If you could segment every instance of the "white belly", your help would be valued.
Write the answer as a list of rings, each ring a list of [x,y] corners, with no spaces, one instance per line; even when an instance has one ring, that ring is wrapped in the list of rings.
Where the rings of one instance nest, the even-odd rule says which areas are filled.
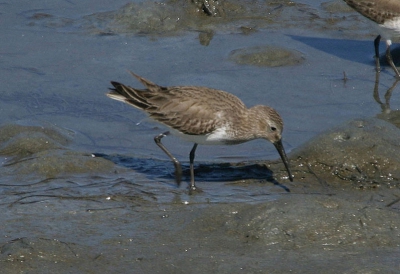
[[[220,128],[209,134],[203,135],[187,135],[183,134],[178,131],[172,129],[170,131],[173,135],[177,136],[186,141],[199,144],[206,145],[223,145],[235,143],[235,138],[230,134],[227,133],[226,128]],[[241,143],[241,141],[237,141],[236,143]]]
[[[398,18],[393,18],[395,19],[385,21],[385,23],[381,25],[385,30],[385,33],[383,33],[384,39],[389,39],[394,36],[400,36],[400,17],[396,17]]]

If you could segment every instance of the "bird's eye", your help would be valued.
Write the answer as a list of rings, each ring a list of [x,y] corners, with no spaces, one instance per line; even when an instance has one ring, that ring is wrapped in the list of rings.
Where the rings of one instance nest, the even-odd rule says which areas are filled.
[[[278,129],[275,127],[271,127],[272,132],[273,131],[276,131]]]

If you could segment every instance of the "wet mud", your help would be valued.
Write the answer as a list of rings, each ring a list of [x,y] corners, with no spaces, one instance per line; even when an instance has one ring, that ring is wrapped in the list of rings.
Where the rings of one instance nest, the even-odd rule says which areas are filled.
[[[31,10],[21,14],[27,18],[29,27],[38,28],[51,28],[66,32],[83,30],[93,35],[142,35],[155,39],[166,36],[175,36],[191,31],[197,32],[201,35],[213,33],[237,33],[247,35],[264,28],[279,30],[286,28],[296,27],[300,25],[307,29],[322,31],[328,31],[332,29],[348,29],[347,23],[343,23],[343,15],[354,12],[351,8],[336,1],[327,1],[317,8],[305,3],[289,1],[239,1],[235,0],[223,1],[183,1],[169,0],[160,2],[150,1],[135,2],[129,3],[116,10],[94,13],[78,19],[65,17],[53,14]],[[320,12],[320,8],[324,9],[324,13]],[[358,25],[364,22],[357,22]],[[354,24],[353,28],[358,27]]]
[[[177,273],[195,269],[194,273],[214,272],[225,273],[271,271],[281,273],[292,271],[300,273],[322,271],[326,273],[372,271],[376,273],[395,273],[399,268],[397,248],[400,244],[400,221],[399,170],[398,141],[400,129],[382,119],[373,118],[353,121],[322,134],[289,155],[295,179],[293,183],[283,179],[286,171],[280,161],[227,164],[199,163],[196,167],[197,179],[201,186],[210,185],[214,188],[205,188],[203,193],[187,196],[187,188],[174,186],[172,164],[167,161],[156,161],[118,156],[102,155],[91,157],[68,148],[74,136],[61,134],[56,128],[13,125],[3,126],[0,130],[7,138],[2,138],[1,151],[8,156],[1,168],[3,174],[13,177],[14,184],[1,184],[2,222],[0,226],[6,237],[0,247],[0,260],[3,270],[9,273],[43,271],[65,273],[70,271],[87,273],[100,268],[104,271],[134,272]],[[284,262],[289,259],[300,265],[301,271]],[[356,266],[360,259],[371,261],[360,266]],[[230,198],[224,194],[244,193]],[[171,183],[153,184],[159,180]],[[20,227],[30,228],[28,233]],[[54,160],[54,151],[59,151]]]

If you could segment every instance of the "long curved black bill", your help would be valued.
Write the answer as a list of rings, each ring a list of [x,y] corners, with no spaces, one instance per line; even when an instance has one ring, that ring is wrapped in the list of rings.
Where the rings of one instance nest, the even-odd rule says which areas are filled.
[[[278,151],[285,166],[287,170],[289,178],[290,181],[293,182],[293,178],[292,174],[290,170],[289,164],[284,148],[281,140],[280,140],[273,143],[274,145]]]

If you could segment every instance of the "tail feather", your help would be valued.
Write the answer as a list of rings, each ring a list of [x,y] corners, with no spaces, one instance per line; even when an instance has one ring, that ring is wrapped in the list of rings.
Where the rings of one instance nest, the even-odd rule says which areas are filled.
[[[130,74],[139,80],[149,91],[154,92],[159,92],[160,90],[164,90],[167,88],[163,87],[162,87],[136,74],[131,71],[128,72],[132,73]]]
[[[110,88],[110,92],[106,95],[112,99],[127,103],[135,107],[140,109],[149,111],[153,106],[151,100],[158,94],[160,94],[160,91],[164,91],[168,90],[168,88],[160,86],[130,71],[131,75],[138,79],[145,87],[145,89],[136,89],[125,85],[118,82],[110,81],[114,88]]]
[[[110,88],[110,93],[106,94],[109,98],[123,102],[127,103],[135,107],[144,110],[151,106],[150,105],[147,101],[145,97],[143,95],[144,90],[139,90],[129,87],[117,82],[111,81],[111,83],[114,87],[115,88]]]

